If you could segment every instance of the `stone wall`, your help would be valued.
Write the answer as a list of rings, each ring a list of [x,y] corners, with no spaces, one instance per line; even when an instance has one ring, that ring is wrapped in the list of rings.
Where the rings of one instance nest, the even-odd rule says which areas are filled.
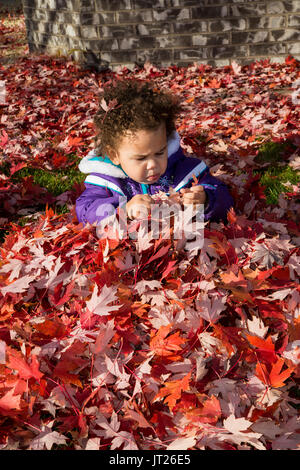
[[[0,13],[6,13],[13,14],[17,12],[22,12],[22,0],[0,0]]]
[[[120,65],[125,65],[131,68],[136,64],[142,64],[147,61],[160,66],[193,64],[194,62],[220,66],[228,65],[234,60],[241,64],[246,64],[258,59],[269,58],[282,63],[289,54],[300,60],[300,39],[299,35],[300,13],[300,0],[270,1],[242,0],[22,0],[30,52],[69,54],[71,58],[80,62],[96,61],[104,67],[109,67],[113,70]]]

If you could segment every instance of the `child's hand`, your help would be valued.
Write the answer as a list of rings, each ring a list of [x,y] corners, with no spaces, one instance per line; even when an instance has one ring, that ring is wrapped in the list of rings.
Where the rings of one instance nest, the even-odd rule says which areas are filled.
[[[134,219],[147,214],[151,209],[151,204],[153,204],[153,200],[152,200],[151,196],[144,194],[139,194],[135,196],[126,204],[126,206],[127,214],[130,219]]]
[[[195,186],[193,186],[189,188],[184,188],[180,190],[180,193],[182,197],[182,203],[185,204],[194,204],[192,205],[201,204],[205,204],[206,200],[206,194],[204,190],[203,186],[199,185]]]

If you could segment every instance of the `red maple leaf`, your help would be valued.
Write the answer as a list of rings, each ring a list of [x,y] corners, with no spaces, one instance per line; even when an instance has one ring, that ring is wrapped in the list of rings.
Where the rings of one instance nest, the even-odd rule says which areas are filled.
[[[13,349],[8,347],[6,350],[7,357],[7,361],[6,366],[11,369],[16,370],[18,373],[20,378],[27,379],[34,378],[39,381],[43,375],[39,370],[39,363],[35,354],[31,356],[31,364],[28,364],[21,354],[17,351]]]
[[[275,351],[275,345],[274,345],[270,336],[266,339],[260,338],[260,337],[247,334],[246,337],[250,344],[256,348],[256,350],[255,351],[258,357],[258,360],[268,363],[272,363],[276,362],[277,357]]]
[[[11,409],[19,410],[21,409],[20,404],[21,399],[21,395],[15,395],[14,393],[14,389],[10,389],[1,399],[0,397],[0,409],[7,410],[13,410]]]

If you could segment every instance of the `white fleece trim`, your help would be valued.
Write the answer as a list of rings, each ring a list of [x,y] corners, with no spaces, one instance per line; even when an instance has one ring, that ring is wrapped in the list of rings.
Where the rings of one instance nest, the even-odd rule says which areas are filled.
[[[99,156],[99,160],[91,160],[96,157],[96,153],[94,149],[93,149],[81,160],[78,167],[81,172],[85,174],[94,173],[106,174],[107,175],[119,178],[127,178],[127,176],[122,169],[109,163],[102,162]],[[177,152],[180,147],[180,137],[177,131],[173,131],[169,138],[167,143],[168,147],[168,159],[172,155]]]
[[[168,140],[168,157],[170,157],[170,156],[178,151],[180,147],[180,142],[181,140],[179,135],[177,131],[173,131]]]
[[[93,184],[98,186],[105,187],[125,196],[124,192],[115,184],[99,176],[93,175],[88,175],[84,182],[88,183]]]
[[[96,157],[95,150],[91,150],[80,162],[78,167],[81,172],[86,174],[93,173],[100,173],[119,178],[126,178],[127,176],[122,169],[115,166],[109,163],[100,160],[90,160]]]

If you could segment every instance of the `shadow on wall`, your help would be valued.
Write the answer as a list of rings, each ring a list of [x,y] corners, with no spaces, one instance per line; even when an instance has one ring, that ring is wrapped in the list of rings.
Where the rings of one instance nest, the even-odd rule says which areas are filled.
[[[48,54],[47,49],[53,33],[52,28],[54,24],[59,23],[59,8],[54,10],[48,9],[47,11],[48,17],[47,22],[43,23],[44,27],[44,31],[39,33],[40,40],[38,46],[35,46],[32,42],[29,37],[32,33],[31,26],[32,25],[31,21],[38,21],[34,17],[34,11],[38,4],[38,0],[11,0],[22,5],[22,12],[24,7],[26,8],[25,23],[26,25],[27,39],[29,46],[29,52],[33,54],[38,53],[39,55]],[[79,61],[80,65],[86,70],[90,70],[100,72],[109,70],[109,62],[101,60],[92,50],[88,48],[81,50],[82,55]],[[76,61],[75,55],[71,54],[70,57],[72,60]],[[9,3],[10,0],[0,0],[0,2]],[[70,45],[71,51],[74,50]],[[86,12],[84,9],[83,16]]]

